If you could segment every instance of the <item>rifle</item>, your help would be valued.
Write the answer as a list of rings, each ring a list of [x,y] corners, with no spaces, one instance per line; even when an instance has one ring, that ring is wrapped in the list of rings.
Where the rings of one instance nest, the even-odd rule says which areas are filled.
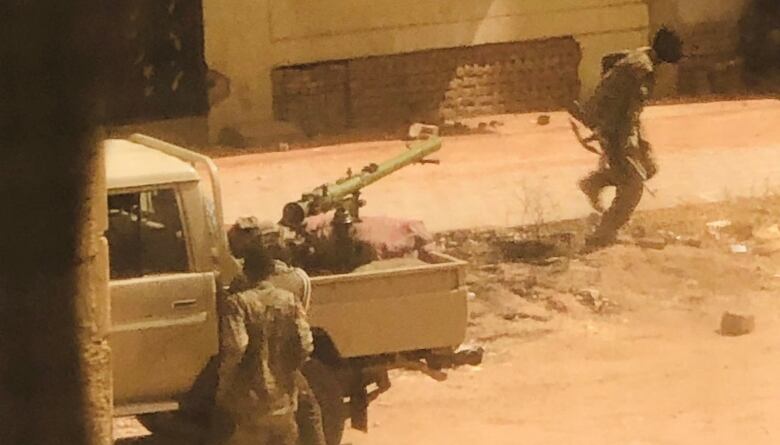
[[[569,120],[571,128],[581,146],[590,152],[600,155],[604,155],[604,151],[591,145],[591,142],[595,141],[600,143],[600,138],[597,132],[594,133],[587,137],[584,138],[577,123],[583,123],[578,117],[579,113],[570,111],[571,118]],[[656,192],[647,185],[647,174],[644,168],[634,159],[630,156],[626,155],[626,159],[639,175],[642,178],[643,186],[651,196],[656,197]],[[575,101],[575,106],[579,106],[578,105]]]

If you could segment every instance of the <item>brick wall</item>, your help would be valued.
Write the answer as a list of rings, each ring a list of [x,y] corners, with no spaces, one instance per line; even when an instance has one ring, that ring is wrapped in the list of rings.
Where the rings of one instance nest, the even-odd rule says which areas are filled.
[[[349,128],[391,128],[417,121],[437,122],[481,115],[545,110],[561,108],[577,97],[580,85],[578,71],[581,54],[579,44],[571,37],[482,45],[470,47],[423,51],[405,54],[364,58],[276,68],[272,75],[275,118],[297,123],[308,133],[332,132]]]

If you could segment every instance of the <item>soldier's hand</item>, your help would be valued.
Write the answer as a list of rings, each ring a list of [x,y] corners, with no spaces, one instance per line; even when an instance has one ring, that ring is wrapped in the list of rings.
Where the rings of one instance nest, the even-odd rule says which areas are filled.
[[[582,135],[579,127],[574,119],[569,119],[570,125],[573,132],[576,138],[580,144],[587,150],[595,154],[601,154],[601,152],[596,148],[589,144],[588,142],[596,139],[595,135],[592,135],[585,139]]]

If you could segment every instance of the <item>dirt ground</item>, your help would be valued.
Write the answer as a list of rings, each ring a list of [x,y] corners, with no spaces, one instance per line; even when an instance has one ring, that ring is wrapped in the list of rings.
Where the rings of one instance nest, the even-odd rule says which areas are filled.
[[[584,257],[571,252],[565,246],[530,263],[521,256],[528,251],[512,251],[505,248],[527,240],[550,239],[557,234],[575,232],[575,249],[588,222],[576,220],[519,229],[447,232],[436,236],[441,249],[469,261],[468,283],[477,296],[471,303],[468,341],[486,347],[484,364],[452,371],[447,382],[439,383],[412,372],[395,372],[392,389],[370,407],[370,434],[348,431],[344,442],[359,445],[446,443],[450,444],[585,443],[624,444],[772,444],[780,441],[780,405],[776,401],[780,394],[780,346],[776,341],[780,332],[780,230],[771,226],[780,222],[780,196],[770,195],[761,198],[733,200],[718,204],[686,206],[640,213],[625,231],[624,243]],[[740,337],[719,336],[720,316],[726,311],[755,316],[756,330]],[[119,436],[143,435],[143,429],[126,418],[115,425]],[[147,438],[122,444],[169,445]],[[653,248],[636,246],[637,240],[655,240]]]
[[[439,384],[405,372],[396,376],[394,388],[380,399],[370,412],[373,426],[369,435],[352,432],[346,438],[355,445],[436,443],[545,444],[595,443],[610,444],[771,444],[779,441],[780,359],[776,338],[780,333],[780,258],[775,230],[760,230],[780,220],[780,200],[777,196],[712,205],[689,206],[640,214],[627,232],[672,238],[671,232],[681,239],[661,249],[637,247],[629,236],[625,243],[591,255],[533,265],[510,261],[494,246],[502,240],[537,236],[533,231],[471,234],[455,233],[441,239],[450,252],[471,261],[470,282],[478,297],[471,304],[470,340],[487,347],[483,366],[455,371],[447,382]],[[734,338],[717,334],[723,311],[754,315],[757,329],[751,334]],[[543,226],[541,235],[584,227],[584,221]],[[708,229],[707,222],[727,220],[732,224],[720,229]],[[745,246],[747,253],[732,253],[733,245]]]

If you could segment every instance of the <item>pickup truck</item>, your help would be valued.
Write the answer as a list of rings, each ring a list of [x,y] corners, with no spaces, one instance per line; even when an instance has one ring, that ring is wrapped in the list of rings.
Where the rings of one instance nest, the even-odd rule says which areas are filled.
[[[112,352],[115,416],[138,416],[153,432],[168,415],[184,408],[182,402],[219,350],[219,301],[238,270],[236,260],[231,256],[223,223],[222,198],[217,167],[209,157],[144,135],[134,135],[126,139],[109,139],[104,142],[108,191],[111,322],[110,344]],[[469,361],[478,362],[482,356],[459,348],[464,340],[467,321],[467,293],[464,276],[466,263],[438,252],[421,255],[422,265],[382,270],[315,277],[311,279],[310,321],[315,335],[315,351],[304,371],[322,408],[328,444],[338,444],[348,418],[353,428],[367,430],[367,404],[390,387],[388,370],[401,368],[418,370],[440,380],[446,376],[442,370]]]

